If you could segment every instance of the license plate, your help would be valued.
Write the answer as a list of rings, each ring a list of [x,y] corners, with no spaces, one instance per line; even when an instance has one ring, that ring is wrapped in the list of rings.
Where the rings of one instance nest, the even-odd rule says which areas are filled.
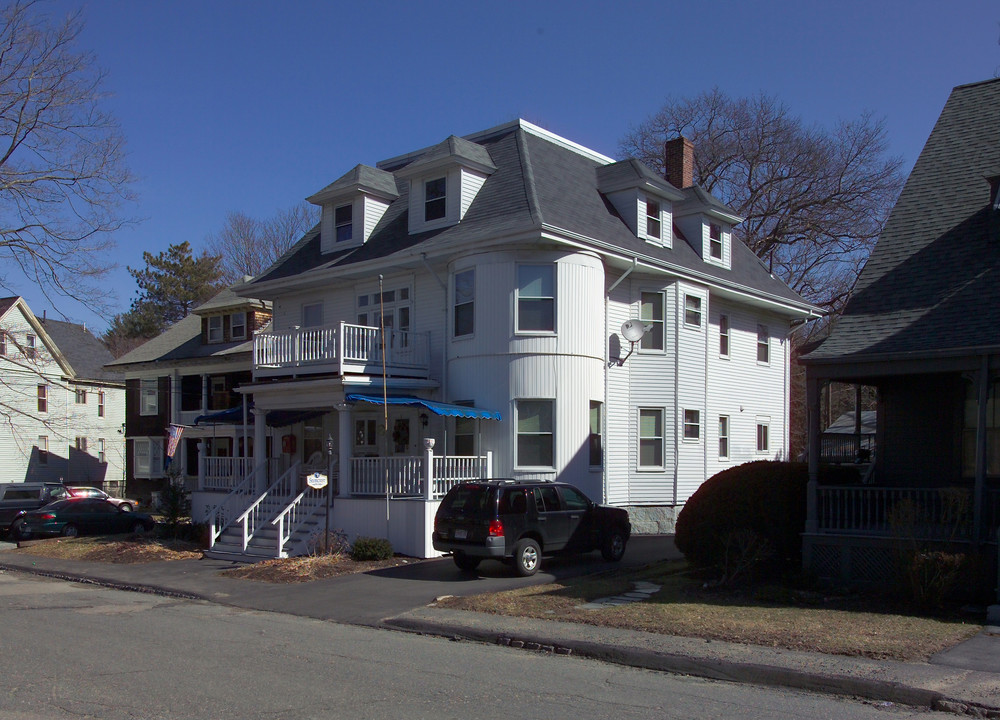
[[[456,529],[454,532],[455,539],[467,539],[467,529]]]

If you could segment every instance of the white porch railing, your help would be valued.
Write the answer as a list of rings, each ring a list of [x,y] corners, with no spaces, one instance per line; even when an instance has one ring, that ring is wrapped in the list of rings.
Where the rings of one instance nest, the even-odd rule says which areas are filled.
[[[251,471],[253,467],[253,458],[241,457],[205,457],[201,459],[203,466],[203,489],[213,491],[229,491],[238,486]]]
[[[246,551],[250,540],[261,526],[269,520],[275,511],[275,504],[283,505],[291,499],[298,476],[299,465],[296,463],[253,501],[231,524],[240,526],[242,537],[242,550]]]
[[[254,373],[266,374],[270,371],[287,371],[292,369],[326,371],[334,366],[341,375],[346,369],[360,371],[367,367],[381,366],[383,344],[380,328],[344,323],[339,324],[295,329],[289,332],[256,333],[253,342]],[[424,374],[429,370],[429,334],[387,329],[385,340],[385,363],[387,371],[417,371]]]
[[[277,527],[276,544],[276,552],[278,557],[284,557],[288,554],[286,546],[297,529],[324,509],[327,489],[308,488],[293,499],[270,523]]]
[[[942,540],[959,540],[974,539],[974,508],[972,490],[962,488],[937,488],[849,487],[819,486],[817,490],[817,530],[822,533],[892,536],[914,536]],[[1000,490],[988,489],[985,495],[982,511],[983,531],[992,537],[1000,519]]]
[[[425,455],[382,458],[351,458],[351,471],[350,494],[360,496],[384,496],[388,491],[389,496],[424,497],[426,492],[425,479],[428,475]],[[454,485],[463,481],[492,477],[492,452],[482,456],[433,456],[431,464],[432,498],[441,498]]]

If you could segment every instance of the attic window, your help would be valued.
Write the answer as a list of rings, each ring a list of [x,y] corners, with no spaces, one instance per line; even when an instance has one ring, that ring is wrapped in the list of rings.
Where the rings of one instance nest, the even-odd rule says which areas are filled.
[[[208,318],[208,343],[215,343],[222,342],[223,338],[223,325],[222,316],[213,316]]]
[[[35,359],[37,350],[36,343],[36,336],[32,334],[26,334],[26,346],[23,351],[24,357],[31,359]]]
[[[233,340],[242,339],[246,339],[246,312],[238,312],[231,315],[231,334]]]
[[[425,182],[425,221],[428,222],[446,217],[446,191],[447,185],[445,176]]]
[[[340,206],[335,209],[335,231],[336,243],[351,241],[353,234],[353,208],[351,204]]]
[[[646,234],[648,239],[662,240],[661,225],[661,214],[660,203],[655,201],[646,201]]]
[[[710,256],[714,259],[721,260],[723,256],[723,243],[721,226],[714,223],[709,223]]]

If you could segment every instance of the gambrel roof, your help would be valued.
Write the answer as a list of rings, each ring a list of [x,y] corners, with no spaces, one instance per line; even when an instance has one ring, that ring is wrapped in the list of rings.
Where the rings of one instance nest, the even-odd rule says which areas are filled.
[[[954,88],[918,159],[844,311],[827,339],[804,359],[809,363],[931,357],[1000,348],[1000,236],[996,209],[991,205],[991,179],[1000,165],[1000,79]]]
[[[247,296],[272,297],[284,280],[359,275],[373,272],[373,266],[396,267],[419,264],[421,258],[449,254],[464,246],[517,242],[571,242],[626,261],[633,259],[703,282],[763,298],[801,314],[819,314],[769,271],[743,243],[733,243],[732,269],[707,263],[687,241],[675,241],[672,247],[658,247],[636,236],[598,188],[625,173],[658,186],[665,197],[688,197],[634,159],[617,163],[520,120],[461,139],[453,136],[444,142],[418,152],[379,163],[379,168],[407,178],[414,166],[437,159],[446,150],[493,164],[497,169],[489,174],[461,221],[443,228],[411,234],[408,226],[409,186],[404,180],[399,182],[400,193],[381,218],[367,242],[358,247],[322,254],[318,224],[269,269],[236,291]]]

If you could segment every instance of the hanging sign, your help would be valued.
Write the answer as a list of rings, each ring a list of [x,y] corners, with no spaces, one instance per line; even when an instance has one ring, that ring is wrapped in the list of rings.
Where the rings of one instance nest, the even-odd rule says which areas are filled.
[[[319,472],[315,472],[310,474],[306,477],[306,481],[309,487],[316,489],[323,489],[328,483],[328,478],[326,474]]]

